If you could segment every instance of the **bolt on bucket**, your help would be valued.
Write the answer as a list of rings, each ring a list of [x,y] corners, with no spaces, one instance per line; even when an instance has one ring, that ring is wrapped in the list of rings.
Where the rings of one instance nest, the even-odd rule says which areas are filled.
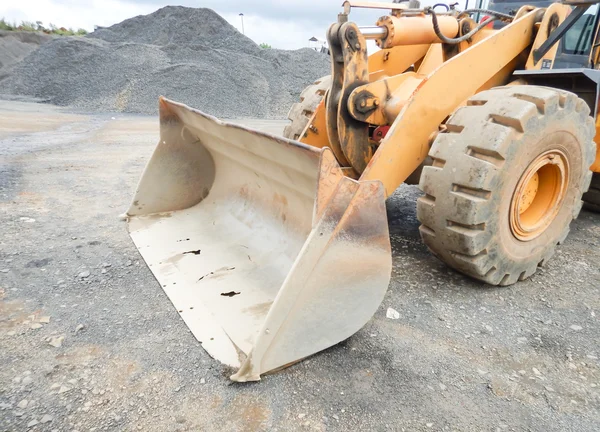
[[[350,337],[370,319],[382,302],[391,275],[391,252],[385,206],[384,188],[379,181],[360,182],[345,177],[330,150],[311,147],[298,142],[224,122],[183,105],[160,98],[160,140],[141,178],[127,216],[129,233],[142,256],[187,325],[209,354],[223,363],[239,370],[230,378],[236,381],[259,380],[261,374],[293,363]]]

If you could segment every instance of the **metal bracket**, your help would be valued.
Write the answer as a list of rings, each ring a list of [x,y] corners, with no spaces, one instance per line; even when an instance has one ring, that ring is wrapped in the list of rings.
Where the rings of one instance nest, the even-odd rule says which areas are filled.
[[[559,26],[555,28],[544,42],[538,49],[533,50],[533,57],[534,65],[538,63],[543,57],[565,34],[584,13],[588,8],[590,4],[584,4],[580,5],[577,5],[574,9]]]

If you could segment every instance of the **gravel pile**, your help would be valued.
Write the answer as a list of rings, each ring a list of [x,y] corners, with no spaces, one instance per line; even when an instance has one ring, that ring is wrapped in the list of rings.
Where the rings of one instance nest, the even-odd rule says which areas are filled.
[[[8,75],[13,66],[34,51],[38,49],[40,45],[52,39],[52,36],[36,32],[20,32],[0,30],[0,80]]]
[[[97,30],[86,37],[67,37],[55,38],[24,59],[0,80],[0,93],[33,96],[61,106],[72,106],[86,110],[117,111],[153,114],[157,112],[157,97],[162,95],[220,117],[245,117],[284,118],[290,105],[296,101],[302,89],[316,79],[330,72],[330,58],[307,48],[294,51],[262,49],[210,9],[167,6],[149,15],[136,17],[110,27]]]

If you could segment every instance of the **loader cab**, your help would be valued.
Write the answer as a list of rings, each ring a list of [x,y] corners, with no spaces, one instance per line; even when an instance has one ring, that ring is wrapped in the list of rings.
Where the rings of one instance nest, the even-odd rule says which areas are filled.
[[[580,67],[596,69],[598,68],[597,62],[592,54],[592,47],[598,48],[593,40],[597,38],[598,18],[599,5],[596,4],[589,7],[585,13],[572,26],[561,40],[554,64],[554,68],[576,68]]]
[[[573,25],[562,38],[559,43],[559,46],[552,69],[588,68],[598,69],[599,65],[597,60],[598,52],[592,53],[592,48],[598,51],[598,45],[600,41],[598,38],[597,31],[599,19],[599,4],[593,4],[586,11]],[[488,3],[488,9],[509,14],[515,14],[521,6],[528,5],[543,8],[547,7],[555,2],[552,1],[540,1],[528,2],[509,0],[493,0]],[[504,25],[499,21],[495,21],[495,27]]]

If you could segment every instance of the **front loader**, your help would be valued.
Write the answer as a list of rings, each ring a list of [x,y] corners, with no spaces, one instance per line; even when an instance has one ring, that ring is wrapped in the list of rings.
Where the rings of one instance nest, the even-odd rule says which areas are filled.
[[[301,102],[290,109],[291,122],[282,137],[227,123],[176,102],[160,98],[160,140],[144,172],[126,216],[132,240],[191,331],[211,356],[238,370],[231,378],[236,381],[260,380],[261,374],[285,367],[351,336],[371,318],[381,303],[389,283],[392,263],[385,202],[402,182],[418,183],[424,194],[416,203],[422,239],[432,252],[451,267],[491,285],[508,285],[527,278],[550,259],[557,245],[565,239],[600,163],[594,141],[598,95],[598,18],[595,2],[554,3],[543,9],[524,5],[513,15],[484,10],[414,9],[402,3],[371,3],[346,1],[337,22],[327,32],[333,72],[302,93]],[[357,6],[391,11],[370,27],[359,27],[348,19],[352,8]],[[562,54],[580,57],[578,67],[557,65]],[[592,206],[600,206],[599,193],[592,190],[585,196]],[[374,40],[381,49],[368,57],[366,40]],[[471,18],[474,14],[486,15],[480,23]]]

